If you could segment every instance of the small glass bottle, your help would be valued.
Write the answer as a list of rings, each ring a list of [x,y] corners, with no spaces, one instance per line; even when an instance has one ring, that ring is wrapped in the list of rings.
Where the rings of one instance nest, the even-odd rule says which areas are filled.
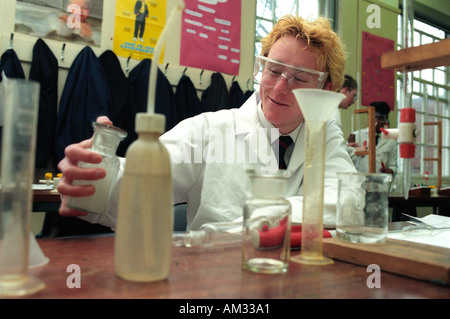
[[[67,203],[70,208],[90,213],[101,214],[105,214],[109,201],[110,195],[114,185],[120,165],[120,160],[115,154],[119,143],[127,136],[127,132],[114,126],[96,122],[93,123],[94,131],[94,136],[91,150],[101,154],[103,158],[101,163],[97,164],[93,164],[79,161],[78,166],[85,168],[100,167],[106,169],[106,174],[105,178],[96,181],[78,180],[73,180],[73,185],[83,185],[90,184],[95,186],[95,192],[93,195],[86,197],[69,197]]]

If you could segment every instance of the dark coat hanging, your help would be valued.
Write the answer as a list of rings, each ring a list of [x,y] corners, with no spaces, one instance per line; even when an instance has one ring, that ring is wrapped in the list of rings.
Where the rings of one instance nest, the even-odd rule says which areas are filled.
[[[124,157],[129,146],[137,137],[135,130],[135,115],[137,111],[137,104],[135,100],[135,95],[131,83],[122,70],[119,60],[113,51],[107,50],[99,56],[99,60],[104,70],[106,76],[107,82],[111,96],[111,101],[110,118],[114,125],[128,132],[127,136],[119,145],[116,154],[119,156]]]
[[[56,127],[57,117],[58,87],[58,62],[51,50],[42,39],[38,39],[33,48],[33,53],[29,77],[29,79],[40,83],[40,93],[38,117],[37,132],[36,159],[35,163],[37,167],[46,167],[49,159],[54,153],[54,139]]]
[[[110,117],[111,101],[109,89],[103,68],[91,48],[87,46],[78,54],[70,68],[62,94],[58,114],[58,120],[56,130],[55,165],[64,157],[64,150],[66,146],[92,137],[93,133],[92,123],[96,121],[97,117],[103,115]]]
[[[245,102],[247,98],[245,97],[244,93],[240,87],[238,82],[237,81],[233,81],[231,85],[230,92],[230,108],[238,108]]]
[[[211,83],[209,87],[203,92],[201,102],[203,111],[216,111],[222,109],[229,109],[229,103],[228,90],[224,79],[221,73],[213,73],[211,76]]]
[[[13,49],[8,49],[2,54],[0,62],[0,82],[3,82],[2,76],[2,72],[8,78],[12,78],[25,79],[25,75],[20,62],[17,55]],[[0,146],[2,142],[2,129],[4,128],[0,125]]]
[[[246,100],[254,93],[254,91],[248,90],[244,93],[239,84],[237,81],[233,81],[230,90],[230,108],[238,108],[243,105]]]
[[[13,49],[8,49],[2,54],[0,62],[0,76],[3,70],[7,78],[16,78],[25,79],[25,75],[22,67],[16,53]]]
[[[177,123],[185,119],[199,114],[202,112],[200,99],[198,97],[196,89],[194,85],[189,77],[183,74],[179,81],[176,89],[175,96],[177,111],[176,110],[177,118]]]
[[[175,99],[172,87],[170,83],[162,72],[158,68],[156,89],[155,112],[166,116],[166,131],[170,130],[175,125],[176,119],[176,110]],[[138,107],[138,112],[147,112],[147,103],[148,89],[150,69],[152,61],[149,59],[143,59],[130,73],[129,78],[134,90]]]

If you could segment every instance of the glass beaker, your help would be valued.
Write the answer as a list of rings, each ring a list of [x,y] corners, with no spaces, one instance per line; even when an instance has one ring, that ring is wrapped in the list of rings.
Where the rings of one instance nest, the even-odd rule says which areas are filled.
[[[285,273],[288,269],[290,256],[291,206],[290,202],[285,198],[287,183],[287,177],[280,175],[250,175],[251,187],[251,197],[247,199],[244,208],[244,230],[242,242],[242,263],[243,269],[260,273]]]
[[[345,241],[356,243],[381,243],[385,241],[387,237],[389,214],[388,204],[389,188],[390,182],[392,178],[391,174],[371,173],[337,173],[338,177],[338,193],[337,214],[336,229],[337,237]]]
[[[73,181],[73,185],[83,185],[90,184],[95,187],[95,194],[85,197],[69,197],[66,204],[71,208],[90,213],[101,214],[105,213],[109,203],[109,198],[115,182],[120,165],[120,160],[115,154],[119,143],[127,136],[127,132],[114,126],[96,122],[93,123],[94,131],[94,136],[91,150],[101,154],[103,158],[101,163],[97,164],[93,164],[80,161],[77,166],[87,168],[100,167],[106,170],[106,175],[104,179],[93,181],[77,180]]]
[[[45,287],[44,283],[37,278],[30,276],[28,272],[30,243],[30,228],[32,201],[32,184],[34,177],[34,165],[36,145],[37,119],[40,87],[37,82],[13,79],[9,79],[5,88],[4,119],[2,142],[2,175],[1,198],[0,241],[0,296],[21,296],[37,292]]]

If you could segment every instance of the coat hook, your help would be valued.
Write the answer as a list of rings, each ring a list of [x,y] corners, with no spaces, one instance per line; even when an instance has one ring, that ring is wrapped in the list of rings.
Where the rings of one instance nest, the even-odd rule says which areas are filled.
[[[246,89],[249,90],[249,83],[251,79],[249,78],[247,81]]]
[[[128,74],[129,71],[129,64],[131,57],[131,55],[127,58],[126,67],[125,69]]]
[[[63,43],[61,53],[61,60],[64,61],[65,57],[65,51],[66,43]]]
[[[199,85],[200,84],[202,84],[202,77],[204,70],[204,68],[200,73]]]
[[[235,81],[236,76],[233,76],[232,81],[232,82],[236,82]]]
[[[169,64],[168,62],[165,67],[164,75],[167,76],[167,71]]]
[[[11,33],[10,38],[10,49],[13,49],[14,33]]]
[[[186,72],[188,68],[188,67],[186,67],[183,72],[183,74],[184,76]]]

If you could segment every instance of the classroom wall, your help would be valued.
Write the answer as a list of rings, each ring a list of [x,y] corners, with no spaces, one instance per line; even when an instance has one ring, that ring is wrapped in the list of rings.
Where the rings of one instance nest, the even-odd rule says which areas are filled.
[[[234,78],[240,85],[243,90],[253,85],[247,81],[252,78],[254,51],[255,27],[255,14],[256,0],[241,0],[242,13],[241,26],[241,62],[239,75]],[[167,76],[172,85],[176,85],[186,67],[179,66],[180,46],[180,38],[181,18],[169,33],[169,38],[166,44],[163,63],[158,64],[163,71],[168,62]],[[4,52],[10,45],[10,36],[14,31],[14,23],[16,0],[0,0],[0,52]],[[99,55],[106,50],[113,49],[115,7],[116,0],[104,0],[101,47],[93,47],[94,52]],[[27,75],[32,56],[32,48],[37,38],[32,36],[16,33],[14,37],[14,48],[22,63]],[[59,59],[60,74],[59,79],[59,90],[60,96],[67,76],[67,71],[73,61],[84,45],[67,42],[64,51],[64,60]],[[205,70],[202,75],[202,81],[192,81],[200,91],[209,87],[212,71]],[[61,57],[63,42],[49,39],[44,39],[56,57]],[[140,62],[131,58],[128,65],[126,58],[118,57],[125,72],[128,66],[129,71]],[[198,79],[202,70],[192,68],[188,68],[186,74]],[[175,4],[177,0],[167,0],[167,16]],[[224,75],[225,80],[229,86],[234,76]]]

